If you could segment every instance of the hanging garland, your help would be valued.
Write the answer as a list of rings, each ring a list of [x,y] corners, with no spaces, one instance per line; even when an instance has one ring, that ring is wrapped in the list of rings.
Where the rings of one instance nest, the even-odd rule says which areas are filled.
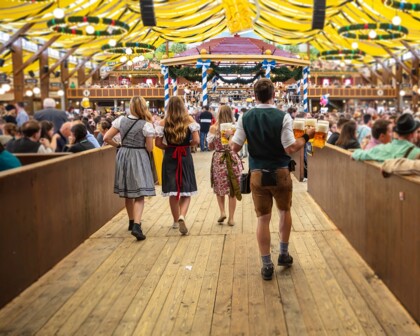
[[[261,70],[262,68],[262,64],[260,63],[257,64],[253,67],[245,66],[247,67],[235,65],[229,66],[219,66],[212,62],[211,64],[211,68],[215,71],[219,73],[240,74],[249,74],[257,72]]]
[[[402,1],[402,2],[390,0],[382,0],[385,6],[391,7],[396,9],[403,10],[420,11],[420,3],[409,3]]]
[[[230,84],[248,84],[253,82],[260,76],[264,76],[264,71],[261,62],[254,67],[244,67],[238,66],[220,67],[212,63],[208,71],[209,73],[208,79],[211,80],[215,76],[219,77],[224,82]],[[202,76],[201,69],[190,67],[169,67],[169,76],[173,78],[183,77],[184,78],[191,82],[202,81]],[[291,70],[285,66],[281,66],[283,67],[271,69],[271,73],[275,75],[271,77],[273,82],[284,82],[292,78],[298,80],[302,78],[302,67],[298,67],[292,70]],[[227,74],[251,74],[255,73],[252,78],[246,79],[240,77],[232,78],[223,77],[220,73]]]
[[[91,16],[70,16],[60,19],[54,18],[54,19],[47,21],[47,26],[57,33],[75,35],[84,36],[82,35],[91,36],[108,36],[121,35],[126,33],[130,29],[129,25],[121,21],[106,18],[102,18]],[[85,30],[73,28],[74,24],[78,24],[79,23],[85,23],[98,25],[100,24],[107,25],[106,29],[100,30],[96,30],[91,34],[87,33]]]
[[[318,54],[319,59],[330,60],[342,60],[346,59],[355,60],[362,60],[366,53],[361,50],[357,49],[349,50],[351,49],[345,49],[341,50],[330,50],[324,51]]]
[[[100,48],[104,51],[116,54],[126,54],[126,48],[131,48],[132,50],[132,54],[142,54],[152,52],[156,50],[157,49],[153,46],[149,44],[134,42],[127,42],[125,43],[118,43],[114,46],[109,46],[111,45],[107,44],[104,45]]]
[[[337,32],[344,37],[353,39],[366,40],[390,40],[399,39],[403,37],[408,33],[408,29],[401,25],[397,26],[392,24],[384,23],[367,23],[363,24],[355,24],[342,27]],[[360,33],[367,30],[372,30],[377,31],[382,30],[387,33],[383,34],[377,33],[376,37],[372,38],[367,34],[362,34]]]
[[[220,74],[215,71],[214,73],[218,78],[219,79],[225,83],[230,84],[248,84],[252,83],[261,76],[265,75],[264,74],[264,72],[260,71],[251,78],[246,79],[240,77],[229,79],[220,75]]]

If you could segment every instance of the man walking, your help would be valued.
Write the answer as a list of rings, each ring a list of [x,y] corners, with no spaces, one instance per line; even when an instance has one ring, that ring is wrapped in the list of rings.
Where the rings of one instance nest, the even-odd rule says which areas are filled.
[[[208,151],[207,136],[209,129],[210,128],[213,116],[209,110],[207,106],[204,106],[202,111],[199,117],[200,131],[200,146],[201,152],[206,151]]]
[[[270,246],[271,240],[269,226],[272,211],[273,197],[280,214],[279,230],[280,244],[280,254],[278,260],[278,266],[292,266],[293,258],[288,252],[288,246],[292,223],[291,213],[292,193],[292,181],[290,175],[289,166],[291,159],[289,155],[301,149],[314,135],[314,129],[307,130],[303,137],[295,139],[293,134],[292,119],[288,113],[281,111],[274,106],[274,98],[275,92],[273,83],[268,79],[264,78],[255,83],[254,90],[257,106],[244,114],[238,121],[237,129],[231,143],[232,148],[235,152],[239,152],[246,140],[248,141],[249,163],[251,174],[251,189],[254,206],[258,217],[257,238],[263,266],[261,270],[262,278],[271,281],[274,270],[274,266],[271,257]]]

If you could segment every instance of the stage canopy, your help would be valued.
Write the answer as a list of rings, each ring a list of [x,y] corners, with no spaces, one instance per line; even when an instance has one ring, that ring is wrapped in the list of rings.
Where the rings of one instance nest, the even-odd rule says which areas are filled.
[[[312,29],[313,0],[286,1],[282,0],[157,0],[153,1],[157,25],[153,27],[144,27],[141,19],[139,0],[1,0],[0,5],[0,31],[13,35],[16,30],[28,25],[31,27],[22,35],[32,42],[47,41],[57,35],[60,37],[53,43],[52,47],[65,52],[76,46],[75,56],[89,56],[94,54],[93,60],[99,61],[116,59],[116,54],[101,49],[111,38],[123,44],[136,42],[156,47],[168,40],[185,43],[202,42],[210,39],[225,31],[236,32],[249,29],[267,41],[283,45],[292,44],[309,43],[320,51],[329,52],[337,53],[342,57],[344,51],[354,50],[358,57],[347,57],[359,64],[372,62],[377,58],[388,58],[391,54],[399,54],[411,46],[418,45],[420,40],[420,4],[413,0],[402,2],[391,0],[354,1],[344,0],[327,0],[325,26],[323,30]],[[10,54],[6,50],[1,57],[7,61],[2,71],[6,71],[11,67]],[[55,19],[53,13],[58,8],[64,9],[64,19]],[[88,24],[94,28],[91,33],[86,33],[85,29]],[[401,22],[395,21],[394,16],[399,16]]]

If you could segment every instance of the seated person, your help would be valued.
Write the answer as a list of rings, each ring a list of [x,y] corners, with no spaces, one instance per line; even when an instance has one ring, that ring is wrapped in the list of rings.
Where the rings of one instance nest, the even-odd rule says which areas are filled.
[[[3,171],[10,169],[16,168],[21,166],[21,162],[14,155],[7,151],[1,143],[0,144],[0,172]]]
[[[18,134],[18,129],[16,124],[12,123],[5,123],[3,126],[3,135],[0,135],[0,142],[4,147],[10,141],[15,139]]]
[[[71,129],[71,135],[69,138],[69,144],[67,145],[68,149],[66,151],[74,153],[76,153],[92,149],[95,149],[95,147],[91,142],[87,140],[87,135],[88,133],[85,125],[83,124],[78,123],[78,124],[73,125]]]
[[[372,132],[371,138],[369,142],[364,149],[368,150],[380,144],[386,144],[392,141],[392,135],[393,133],[391,121],[382,119],[379,119],[374,122],[371,132]]]
[[[6,148],[9,152],[14,153],[37,153],[44,154],[53,152],[47,139],[41,138],[41,128],[39,122],[35,120],[31,120],[24,123],[21,129],[23,136],[22,138],[15,140],[9,141]]]
[[[93,144],[94,148],[99,148],[100,146],[99,142],[97,140],[94,135],[90,133],[88,129],[88,125],[83,122],[84,121],[79,120],[75,120],[72,125],[80,124],[85,126],[85,128],[87,132],[87,137],[86,135],[87,140]]]
[[[403,114],[398,119],[394,131],[397,135],[397,139],[392,140],[392,142],[385,144],[381,144],[369,150],[364,151],[362,150],[356,150],[352,155],[353,159],[362,161],[367,160],[384,161],[389,159],[402,158],[406,158],[413,159],[420,154],[420,149],[416,146],[418,134],[417,130],[420,126],[420,122],[416,121],[411,114]]]
[[[337,140],[336,145],[344,149],[348,150],[360,148],[360,145],[356,137],[357,124],[353,121],[349,121],[344,124],[339,137]]]
[[[343,125],[349,121],[349,120],[343,117],[339,119],[336,125],[336,129],[329,137],[327,141],[327,143],[334,145],[335,145],[340,135]]]
[[[414,160],[405,158],[393,159],[384,161],[384,162],[381,168],[384,177],[388,177],[392,174],[403,175],[420,175],[420,155]]]
[[[68,139],[71,134],[71,129],[72,123],[70,122],[67,122],[63,123],[59,131],[58,131],[54,134],[56,137],[56,152],[63,152],[68,142]]]

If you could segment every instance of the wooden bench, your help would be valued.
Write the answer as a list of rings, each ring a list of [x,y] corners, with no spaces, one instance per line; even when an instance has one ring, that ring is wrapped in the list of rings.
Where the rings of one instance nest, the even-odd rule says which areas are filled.
[[[64,157],[65,156],[73,154],[69,152],[60,152],[58,153],[41,154],[35,153],[16,153],[14,154],[20,161],[23,166],[44,161],[56,158]]]
[[[6,171],[0,173],[0,212],[1,216],[0,235],[0,269],[3,273],[0,277],[0,308],[34,282],[119,212],[124,208],[124,200],[113,193],[113,185],[115,166],[115,147],[103,147],[98,149],[70,155],[60,155],[56,158]]]
[[[379,163],[373,162],[360,162],[351,160],[350,153],[335,146],[327,145],[321,150],[317,150],[313,156],[308,157],[309,165],[308,191],[314,199],[343,233],[356,250],[378,275],[418,322],[420,321],[420,287],[418,283],[420,276],[420,265],[419,261],[420,251],[419,235],[420,215],[420,176],[404,177],[393,175],[389,178],[384,178],[381,173]]]

